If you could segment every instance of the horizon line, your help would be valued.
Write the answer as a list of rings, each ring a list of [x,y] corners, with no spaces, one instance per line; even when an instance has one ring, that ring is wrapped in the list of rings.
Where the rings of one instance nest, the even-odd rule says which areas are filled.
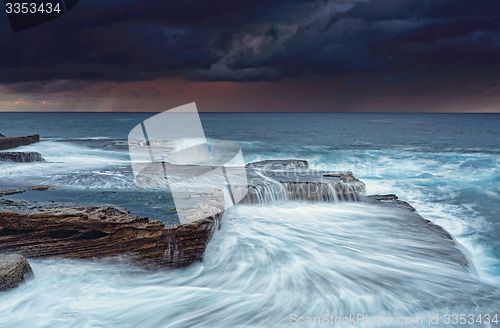
[[[316,114],[500,114],[500,112],[427,112],[407,111],[409,112],[402,111],[398,112],[384,111],[356,111],[352,112],[346,111],[334,111],[330,112],[326,111],[309,111],[305,112],[299,111],[257,111],[259,112],[251,111],[199,111],[199,113],[223,113],[227,114],[231,113],[234,114],[281,114],[279,113],[288,114],[309,114],[307,113]],[[127,113],[161,113],[165,111],[4,111],[0,110],[0,113],[39,113],[107,113],[105,114],[120,113],[122,114]]]

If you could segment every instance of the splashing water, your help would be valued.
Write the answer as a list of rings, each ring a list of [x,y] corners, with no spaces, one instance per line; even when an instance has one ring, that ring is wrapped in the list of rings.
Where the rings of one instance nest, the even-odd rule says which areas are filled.
[[[247,162],[270,159],[305,159],[317,170],[349,170],[366,183],[368,193],[395,193],[415,206],[425,218],[446,228],[466,249],[457,244],[438,228],[407,211],[361,203],[295,203],[282,201],[294,199],[288,185],[270,183],[258,192],[262,205],[242,205],[226,213],[222,226],[208,246],[204,261],[183,269],[170,271],[146,271],[126,265],[111,265],[101,261],[31,260],[36,278],[0,295],[0,327],[273,327],[290,326],[290,314],[306,316],[355,314],[427,316],[448,313],[493,313],[499,310],[500,252],[498,210],[500,171],[498,116],[426,115],[350,115],[206,114],[203,123],[209,137],[240,140]],[[133,209],[133,200],[155,207],[169,198],[147,193],[138,194],[133,183],[124,138],[129,130],[147,114],[80,115],[78,129],[71,125],[74,114],[32,115],[13,113],[0,122],[0,130],[8,136],[35,133],[51,138],[15,151],[39,151],[47,161],[43,163],[3,164],[0,168],[0,183],[5,185],[52,184],[63,193],[72,188],[91,191],[102,202],[101,190],[117,194],[110,202]],[[330,201],[336,195],[325,190],[323,198]],[[124,199],[125,204],[118,203],[115,199]]]
[[[291,315],[307,316],[363,314],[395,317],[411,315],[428,316],[449,311],[465,311],[469,313],[493,312],[500,307],[500,294],[498,290],[479,281],[468,261],[446,232],[407,210],[360,203],[315,204],[303,203],[283,203],[264,206],[240,205],[226,213],[223,226],[208,246],[203,262],[179,270],[161,271],[145,271],[132,267],[91,262],[64,260],[32,261],[36,278],[4,294],[0,301],[2,327],[44,327],[96,327],[285,327],[290,325]]]
[[[306,200],[324,202],[353,201],[359,201],[363,190],[346,184],[341,181],[313,182],[293,183],[274,181],[267,181],[266,183],[255,186],[251,186],[246,197],[245,202],[255,204],[272,204],[280,201],[295,200]]]

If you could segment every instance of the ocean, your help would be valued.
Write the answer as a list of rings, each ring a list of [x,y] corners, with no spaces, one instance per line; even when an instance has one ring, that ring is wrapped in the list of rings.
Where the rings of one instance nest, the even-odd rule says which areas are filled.
[[[367,185],[367,194],[395,194],[415,207],[421,216],[448,230],[472,265],[472,274],[448,263],[439,255],[440,241],[430,238],[426,230],[412,225],[410,217],[404,218],[390,210],[363,203],[349,202],[332,203],[280,202],[275,204],[239,205],[226,212],[222,224],[209,244],[203,261],[182,269],[149,271],[123,264],[62,259],[30,260],[36,277],[16,289],[0,294],[0,327],[284,327],[300,325],[293,319],[329,315],[342,317],[363,314],[374,317],[413,316],[427,318],[437,315],[442,319],[448,314],[497,314],[500,322],[500,145],[500,114],[285,113],[200,113],[207,138],[238,141],[247,163],[267,159],[307,159],[312,169],[350,171]],[[127,136],[131,129],[155,113],[0,113],[0,133],[6,136],[40,134],[42,142],[15,149],[40,152],[46,161],[42,163],[0,163],[0,187],[15,187],[39,184],[53,185],[56,190],[44,192],[34,191],[3,197],[32,204],[60,202],[71,204],[123,206],[137,214],[171,223],[177,222],[169,192],[144,190],[135,185],[128,155]],[[403,326],[365,321],[360,326]],[[310,326],[324,326],[325,322],[313,322]],[[0,199],[0,209],[9,208]]]

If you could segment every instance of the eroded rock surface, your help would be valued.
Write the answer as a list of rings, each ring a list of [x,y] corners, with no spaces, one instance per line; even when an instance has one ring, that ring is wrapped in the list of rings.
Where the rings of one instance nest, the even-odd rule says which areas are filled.
[[[27,260],[24,256],[17,254],[0,254],[0,291],[5,291],[16,287],[28,277],[34,275],[31,267]]]
[[[203,218],[188,224],[165,226],[159,221],[154,220],[129,214],[128,210],[111,207],[83,207],[76,208],[42,209],[32,213],[23,214],[12,211],[0,211],[0,252],[14,252],[33,258],[58,256],[62,257],[87,259],[92,258],[112,257],[120,255],[127,255],[134,263],[145,266],[182,267],[201,259],[214,228],[218,226],[221,214]]]

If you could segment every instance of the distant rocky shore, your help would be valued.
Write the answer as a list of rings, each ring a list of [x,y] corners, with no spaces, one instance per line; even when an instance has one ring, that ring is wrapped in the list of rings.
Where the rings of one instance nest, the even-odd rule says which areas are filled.
[[[0,152],[0,162],[13,162],[20,163],[37,162],[44,161],[41,154],[37,152]],[[19,137],[6,137],[2,134],[0,134],[0,150],[6,150],[39,142],[41,138],[37,134],[29,136]]]

